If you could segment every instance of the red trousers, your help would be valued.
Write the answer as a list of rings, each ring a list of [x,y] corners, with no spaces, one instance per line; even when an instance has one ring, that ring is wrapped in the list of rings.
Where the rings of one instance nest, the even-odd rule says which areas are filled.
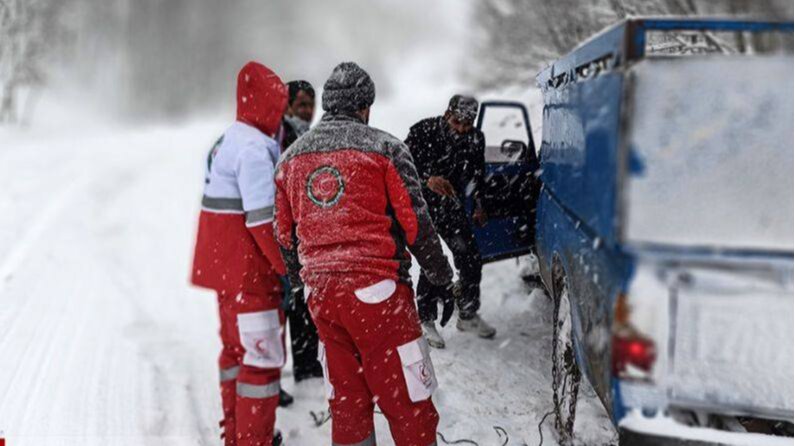
[[[223,424],[225,446],[272,446],[276,411],[278,405],[280,385],[280,370],[284,363],[285,353],[283,338],[284,315],[280,309],[281,291],[275,288],[271,294],[259,294],[218,292],[218,299],[220,318],[220,334],[223,345],[219,359],[221,393],[224,417]]]
[[[308,304],[321,341],[319,354],[326,379],[326,393],[332,413],[332,440],[334,446],[357,445],[375,445],[374,422],[374,404],[378,405],[388,421],[393,439],[397,446],[428,446],[434,444],[439,417],[430,397],[437,384],[427,345],[423,337],[411,287],[388,280],[370,277],[338,278],[326,276],[317,280],[311,280],[313,286],[308,294]]]

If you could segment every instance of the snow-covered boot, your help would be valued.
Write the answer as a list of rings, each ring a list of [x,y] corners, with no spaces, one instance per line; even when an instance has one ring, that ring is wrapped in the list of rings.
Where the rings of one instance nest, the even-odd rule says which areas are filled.
[[[444,339],[438,331],[435,325],[435,321],[430,321],[421,323],[424,336],[430,346],[434,348],[443,349],[446,345]]]
[[[488,324],[476,313],[474,316],[468,319],[463,319],[459,316],[457,323],[458,330],[466,332],[472,332],[483,338],[493,338],[496,334],[496,329]]]

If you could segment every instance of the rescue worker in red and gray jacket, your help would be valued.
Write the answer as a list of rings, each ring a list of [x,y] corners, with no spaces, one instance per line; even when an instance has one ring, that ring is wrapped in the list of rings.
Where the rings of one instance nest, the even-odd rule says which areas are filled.
[[[282,287],[279,276],[286,273],[273,232],[274,199],[275,195],[274,172],[280,152],[279,143],[274,139],[279,129],[287,101],[287,89],[278,76],[261,64],[250,62],[240,70],[237,81],[237,120],[225,132],[212,149],[207,161],[207,173],[198,230],[192,276],[193,284],[216,290],[220,316],[222,349],[219,359],[221,392],[224,417],[222,423],[226,446],[262,446],[280,443],[279,435],[274,436],[275,414],[279,399],[280,371],[285,359],[283,340],[284,315],[280,309],[282,298]]]
[[[332,441],[334,445],[375,445],[373,408],[376,403],[389,421],[392,436],[397,446],[435,446],[438,414],[430,398],[437,384],[426,341],[422,335],[409,274],[412,251],[431,282],[443,286],[451,283],[452,273],[428,213],[416,171],[406,146],[397,138],[368,126],[369,110],[375,98],[375,86],[366,71],[350,61],[337,66],[323,87],[322,106],[326,112],[319,124],[301,137],[282,155],[277,169],[276,234],[292,282],[304,281],[308,305],[320,337],[320,357],[326,377],[326,393],[332,413]]]

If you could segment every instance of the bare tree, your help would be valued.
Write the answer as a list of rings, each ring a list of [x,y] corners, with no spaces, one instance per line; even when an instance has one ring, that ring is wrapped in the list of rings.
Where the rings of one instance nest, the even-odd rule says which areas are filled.
[[[26,87],[33,89],[41,87],[45,80],[45,69],[44,64],[53,44],[63,38],[63,29],[60,23],[60,12],[68,2],[55,0],[0,0],[0,123],[14,123],[18,121],[19,111],[18,95],[21,88]]]
[[[585,39],[622,18],[641,15],[666,15],[689,16],[702,14],[709,15],[731,15],[773,17],[792,17],[792,2],[785,0],[599,0],[586,2],[575,0],[481,0],[475,8],[473,20],[478,31],[474,55],[475,59],[470,65],[477,68],[469,73],[480,87],[491,88],[509,83],[525,82],[548,63],[568,52]]]

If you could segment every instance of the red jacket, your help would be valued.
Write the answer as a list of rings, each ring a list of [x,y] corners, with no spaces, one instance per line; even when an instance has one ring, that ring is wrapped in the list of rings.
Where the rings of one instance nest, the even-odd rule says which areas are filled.
[[[449,283],[452,273],[432,224],[410,154],[402,142],[388,134],[365,125],[357,117],[340,114],[326,114],[318,125],[300,138],[283,154],[277,169],[276,235],[293,281],[300,266],[302,279],[311,287],[316,277],[331,273],[358,273],[410,283],[409,268],[412,260],[406,247],[414,254],[432,282],[439,284]]]
[[[279,284],[277,274],[285,274],[285,268],[275,241],[272,227],[275,189],[274,172],[280,151],[278,142],[273,139],[279,128],[287,100],[287,89],[278,76],[262,65],[250,61],[239,73],[237,91],[237,122],[229,127],[213,148],[209,156],[192,272],[192,282],[199,286],[236,293],[242,291],[260,293],[273,291]]]

